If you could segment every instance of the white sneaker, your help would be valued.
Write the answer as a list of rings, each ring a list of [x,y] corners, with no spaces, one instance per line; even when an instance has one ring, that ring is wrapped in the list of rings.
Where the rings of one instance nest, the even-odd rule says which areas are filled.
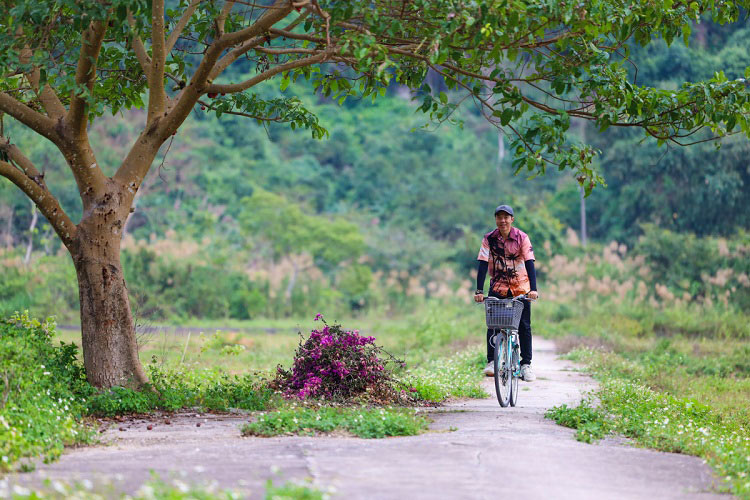
[[[531,368],[530,364],[523,364],[521,367],[521,377],[524,381],[528,382],[532,382],[536,379],[536,375],[533,372]]]
[[[486,376],[490,377],[494,376],[494,362],[489,362],[486,366],[483,371]]]

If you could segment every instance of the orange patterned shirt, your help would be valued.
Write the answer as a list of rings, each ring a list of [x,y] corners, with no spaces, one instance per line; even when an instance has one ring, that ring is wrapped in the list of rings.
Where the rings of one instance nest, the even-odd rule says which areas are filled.
[[[501,296],[506,296],[509,290],[515,296],[526,294],[530,291],[530,281],[525,265],[526,260],[535,260],[532,246],[528,235],[515,227],[511,227],[508,237],[503,239],[498,228],[484,235],[477,259],[483,261],[487,261],[490,278],[490,290]]]

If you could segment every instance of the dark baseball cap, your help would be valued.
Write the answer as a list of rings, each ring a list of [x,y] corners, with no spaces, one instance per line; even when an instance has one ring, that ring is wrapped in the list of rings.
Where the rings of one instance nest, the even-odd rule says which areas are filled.
[[[495,210],[495,215],[496,215],[500,212],[505,212],[514,217],[514,213],[513,208],[507,205],[499,205]]]

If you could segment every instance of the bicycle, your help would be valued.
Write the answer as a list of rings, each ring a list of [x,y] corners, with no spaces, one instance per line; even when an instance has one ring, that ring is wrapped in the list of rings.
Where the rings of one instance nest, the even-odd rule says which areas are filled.
[[[528,300],[524,294],[514,298],[504,299],[489,297],[484,297],[487,327],[493,331],[492,341],[494,345],[494,379],[497,398],[501,407],[516,406],[518,394],[518,380],[520,376],[520,346],[518,336],[518,329],[524,306],[523,300]]]

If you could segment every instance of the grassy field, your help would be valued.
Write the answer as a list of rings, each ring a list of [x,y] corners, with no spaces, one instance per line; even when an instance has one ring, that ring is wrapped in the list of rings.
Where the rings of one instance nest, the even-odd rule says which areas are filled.
[[[272,372],[278,364],[289,366],[300,339],[299,333],[306,335],[313,329],[321,326],[310,317],[279,320],[223,321],[194,321],[178,326],[162,326],[146,324],[138,328],[139,355],[144,364],[155,362],[167,366],[182,363],[195,368],[207,368],[220,366],[229,373]],[[398,358],[406,361],[408,366],[419,366],[430,360],[447,357],[470,346],[481,346],[483,341],[483,312],[480,306],[432,304],[413,316],[385,317],[374,313],[357,318],[325,318],[330,323],[340,323],[345,328],[359,330],[362,334],[375,337],[378,344]],[[58,330],[60,340],[80,345],[80,330]]]

